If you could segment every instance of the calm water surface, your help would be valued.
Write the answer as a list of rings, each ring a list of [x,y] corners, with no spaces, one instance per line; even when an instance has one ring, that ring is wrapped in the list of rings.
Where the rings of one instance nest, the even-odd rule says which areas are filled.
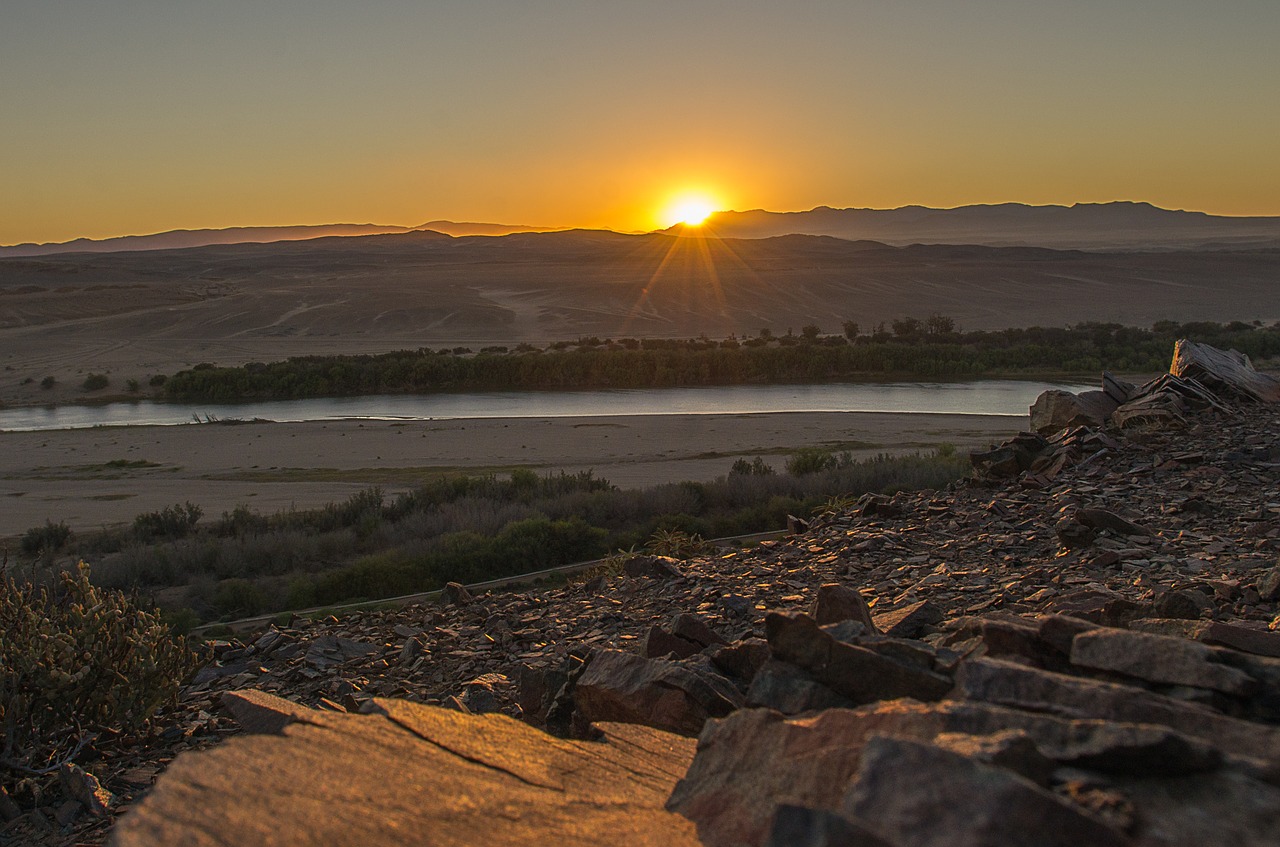
[[[663,414],[734,414],[784,412],[896,412],[1023,416],[1039,394],[1050,387],[1082,392],[1097,386],[1055,384],[1030,381],[990,380],[964,383],[918,383],[783,385],[556,392],[514,392],[326,398],[229,404],[137,402],[99,405],[0,409],[0,430],[16,431],[116,426],[179,425],[207,419],[263,419],[280,422],[317,421],[348,419],[397,420],[528,417],[584,417]]]

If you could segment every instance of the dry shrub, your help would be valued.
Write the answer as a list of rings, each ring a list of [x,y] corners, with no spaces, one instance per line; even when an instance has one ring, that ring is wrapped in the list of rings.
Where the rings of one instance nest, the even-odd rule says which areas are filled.
[[[161,704],[175,699],[182,681],[195,667],[195,657],[184,643],[174,638],[155,612],[140,607],[135,599],[121,592],[101,589],[91,583],[88,566],[81,561],[74,571],[61,573],[57,586],[51,589],[16,579],[0,567],[0,725],[3,729],[2,768],[6,776],[36,772],[67,756],[91,735],[139,730]]]
[[[696,533],[690,533],[676,529],[660,529],[654,532],[646,544],[646,550],[650,553],[680,559],[688,559],[711,552],[714,546]]]

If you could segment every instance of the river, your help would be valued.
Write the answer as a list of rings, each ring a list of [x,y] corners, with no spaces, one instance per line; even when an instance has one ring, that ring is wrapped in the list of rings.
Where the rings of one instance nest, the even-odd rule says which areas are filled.
[[[406,420],[485,418],[597,417],[611,415],[694,414],[745,414],[779,412],[892,412],[1024,416],[1035,397],[1048,388],[1084,391],[1097,386],[1053,384],[1033,381],[989,380],[951,383],[878,383],[665,388],[661,389],[546,392],[504,392],[323,398],[227,404],[142,401],[101,404],[0,409],[0,431],[29,431],[114,426],[169,426],[215,419],[261,419],[284,422],[349,419]]]

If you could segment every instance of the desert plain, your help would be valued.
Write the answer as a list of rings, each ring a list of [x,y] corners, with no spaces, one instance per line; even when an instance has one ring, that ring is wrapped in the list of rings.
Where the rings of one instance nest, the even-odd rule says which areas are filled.
[[[0,258],[0,406],[94,402],[152,395],[151,379],[205,362],[229,365],[307,355],[375,353],[401,349],[536,345],[582,337],[751,337],[766,328],[779,336],[814,322],[830,334],[853,320],[865,331],[898,317],[946,314],[965,330],[1107,321],[1147,327],[1156,320],[1234,320],[1245,314],[1269,322],[1280,317],[1273,281],[1280,275],[1280,252],[1272,249],[1097,252],[1016,247],[914,245],[905,247],[810,236],[742,240],[572,231],[456,238],[434,232],[132,252]],[[275,423],[0,433],[0,536],[10,536],[50,519],[81,529],[126,522],[139,513],[190,500],[212,517],[241,504],[265,513],[337,501],[373,484],[391,493],[449,469],[501,472],[524,466],[543,472],[590,470],[622,487],[720,476],[740,457],[762,456],[778,467],[790,450],[816,444],[865,455],[926,449],[945,442],[963,449],[1000,440],[1025,424],[1009,417],[826,413],[392,422]],[[82,386],[89,372],[108,375],[110,387],[91,393]]]

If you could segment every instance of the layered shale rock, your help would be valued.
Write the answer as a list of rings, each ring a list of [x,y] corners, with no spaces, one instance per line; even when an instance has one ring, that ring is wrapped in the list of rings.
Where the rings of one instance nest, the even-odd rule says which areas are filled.
[[[980,626],[978,639],[954,666],[937,668],[950,682],[944,698],[880,698],[857,708],[820,708],[789,716],[775,708],[743,709],[704,728],[692,765],[667,805],[697,822],[702,843],[719,847],[782,843],[783,834],[797,843],[860,843],[820,840],[833,831],[869,833],[876,843],[901,845],[1008,844],[1273,844],[1280,813],[1280,727],[1270,707],[1280,690],[1276,661],[1194,642],[1104,627],[1076,619],[1052,617],[1012,621],[1026,636],[1015,651],[1000,625]]]

